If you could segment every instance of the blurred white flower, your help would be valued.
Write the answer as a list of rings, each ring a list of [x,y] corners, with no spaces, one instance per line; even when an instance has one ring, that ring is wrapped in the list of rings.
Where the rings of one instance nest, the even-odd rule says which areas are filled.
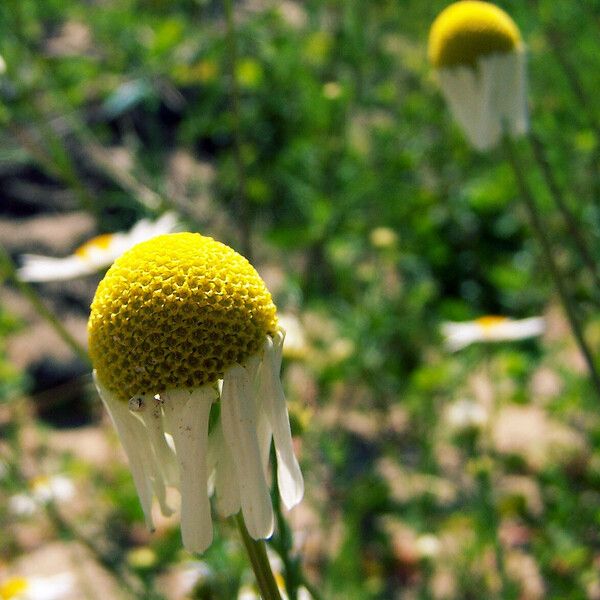
[[[446,322],[442,324],[441,329],[447,349],[451,351],[457,351],[475,342],[494,342],[519,340],[541,335],[545,329],[545,321],[543,317],[534,317],[523,319],[513,319],[508,317],[491,315],[481,317],[472,321],[458,322]]]
[[[178,219],[174,213],[169,212],[164,214],[154,222],[144,219],[140,220],[130,231],[107,234],[103,234],[93,238],[75,250],[73,254],[67,257],[59,258],[28,254],[22,256],[22,265],[18,271],[18,275],[21,280],[35,282],[67,280],[94,273],[99,270],[110,265],[124,252],[140,242],[150,239],[159,235],[175,231],[178,226]]]
[[[299,359],[306,356],[308,348],[303,327],[297,316],[291,313],[278,313],[278,324],[285,332],[285,339],[283,347],[283,356],[287,358],[292,358]]]
[[[17,515],[26,516],[33,514],[39,506],[46,504],[52,501],[57,502],[66,501],[72,498],[75,493],[75,488],[72,480],[63,475],[57,475],[52,477],[40,476],[31,480],[28,491],[14,495],[9,498],[8,505],[10,512]]]
[[[46,577],[15,577],[9,578],[0,582],[0,600],[62,600],[73,593],[75,583],[73,574],[66,572]]]
[[[418,537],[416,541],[416,548],[418,555],[422,558],[434,558],[440,553],[441,547],[441,542],[434,534],[425,534]]]
[[[528,131],[528,114],[526,96],[526,86],[527,82],[525,49],[518,27],[506,12],[491,3],[471,0],[463,0],[449,5],[438,15],[431,28],[429,42],[429,57],[437,73],[441,89],[453,115],[460,125],[471,144],[478,150],[486,150],[495,146],[500,139],[504,126],[511,135],[521,135]]]
[[[203,580],[208,579],[213,576],[213,572],[210,566],[205,561],[191,560],[184,563],[182,570],[178,573],[179,585],[183,594],[190,595],[198,583]]]
[[[461,430],[478,429],[482,427],[487,423],[488,417],[488,411],[480,404],[471,400],[465,399],[460,399],[449,406],[446,415],[448,423],[454,430]]]

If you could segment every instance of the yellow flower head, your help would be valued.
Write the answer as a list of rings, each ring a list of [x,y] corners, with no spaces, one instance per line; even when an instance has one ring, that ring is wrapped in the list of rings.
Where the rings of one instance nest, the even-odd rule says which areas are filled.
[[[277,330],[276,308],[264,283],[246,259],[224,244],[199,234],[177,233],[160,236],[139,244],[120,257],[112,266],[99,286],[92,304],[88,328],[90,353],[99,382],[121,400],[126,401],[138,394],[150,389],[157,393],[174,388],[195,388],[216,382],[231,365],[242,363],[262,348],[266,335],[273,335]]]
[[[492,54],[503,54],[513,51],[521,45],[521,36],[518,28],[508,14],[498,7],[490,3],[476,0],[463,0],[452,4],[442,11],[435,20],[430,31],[428,52],[430,61],[435,68],[462,66],[475,67],[480,57]]]

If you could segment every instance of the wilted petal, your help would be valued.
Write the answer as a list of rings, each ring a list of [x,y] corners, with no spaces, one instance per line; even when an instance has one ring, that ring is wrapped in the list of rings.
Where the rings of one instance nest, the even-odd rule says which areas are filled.
[[[237,478],[237,473],[230,450],[225,440],[220,420],[216,423],[210,438],[211,452],[215,458],[215,491],[217,499],[217,509],[223,517],[227,517],[237,513],[241,506],[239,486]]]
[[[209,415],[215,392],[210,388],[201,388],[193,391],[183,390],[170,391],[162,395],[165,418],[174,441],[180,473],[181,509],[181,528],[184,547],[193,552],[203,552],[212,542],[212,524],[208,494],[208,468],[207,464]]]
[[[152,452],[149,439],[144,424],[130,413],[128,405],[114,397],[109,391],[100,384],[94,372],[94,380],[100,396],[113,422],[129,461],[130,466],[136,488],[144,514],[146,523],[150,530],[155,530],[151,513],[153,493],[151,477],[147,458]]]
[[[253,385],[245,368],[235,365],[226,371],[223,381],[221,404],[221,419],[225,440],[231,452],[237,473],[243,516],[250,535],[255,539],[268,537],[273,533],[274,519],[270,496],[264,473],[257,436],[257,418],[255,409]]]
[[[152,473],[153,489],[158,499],[163,515],[170,516],[173,512],[166,502],[166,485],[178,486],[179,481],[177,463],[174,451],[166,442],[162,412],[162,400],[156,397],[152,398],[148,395],[141,395],[130,399],[129,407],[134,416],[140,419],[145,425],[151,447],[152,455],[147,457]]]
[[[281,365],[281,359],[283,340],[283,335],[279,332],[273,341],[268,337],[264,347],[264,355],[259,380],[259,393],[263,400],[264,409],[271,424],[278,464],[278,470],[277,474],[280,493],[284,503],[288,509],[296,505],[302,499],[304,491],[304,484],[299,465],[293,450],[289,417],[279,373]]]

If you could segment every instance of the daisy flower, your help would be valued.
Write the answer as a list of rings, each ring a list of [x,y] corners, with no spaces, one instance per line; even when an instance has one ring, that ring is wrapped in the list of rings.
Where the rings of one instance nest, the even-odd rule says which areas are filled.
[[[511,18],[500,8],[490,3],[474,0],[463,0],[452,4],[442,11],[435,20],[430,30],[428,52],[430,61],[437,72],[442,91],[453,115],[460,125],[471,144],[478,150],[488,150],[498,143],[504,128],[513,135],[524,134],[528,129],[528,116],[526,98],[526,69],[525,50],[519,30]]]
[[[467,399],[459,399],[448,407],[446,416],[448,424],[455,430],[462,431],[476,430],[482,428],[488,422],[488,412],[484,406],[474,401]]]
[[[447,349],[451,351],[456,351],[476,342],[495,342],[519,340],[541,335],[545,329],[545,321],[543,317],[534,317],[518,320],[503,316],[490,315],[481,317],[472,321],[458,322],[443,322],[441,329]]]
[[[14,514],[24,516],[33,515],[40,506],[53,502],[60,502],[70,500],[75,494],[75,487],[72,480],[68,477],[64,475],[47,476],[44,475],[33,478],[29,483],[29,491],[16,494],[10,497],[8,501],[9,510]]]
[[[38,282],[67,280],[91,274],[110,265],[117,258],[127,250],[138,243],[162,234],[169,233],[177,229],[178,222],[175,213],[168,212],[153,222],[142,218],[129,232],[121,232],[96,236],[79,247],[70,256],[59,258],[28,254],[22,256],[22,265],[18,270],[18,277],[23,281]]]
[[[114,262],[99,286],[92,304],[89,325],[89,345],[97,389],[111,416],[126,451],[147,524],[152,529],[152,502],[155,495],[165,516],[172,512],[166,501],[166,485],[176,485],[181,493],[181,527],[184,546],[190,551],[203,552],[213,540],[209,494],[215,491],[217,509],[226,517],[241,510],[249,533],[255,540],[272,535],[274,518],[267,479],[270,446],[273,439],[278,461],[278,483],[284,504],[289,509],[303,498],[303,480],[293,449],[288,414],[279,374],[284,334],[277,321],[276,308],[262,279],[246,259],[227,246],[208,237],[191,233],[177,233],[158,237],[135,246]]]
[[[0,600],[61,600],[73,593],[75,583],[72,574],[66,572],[46,577],[14,577],[8,578],[0,582]]]

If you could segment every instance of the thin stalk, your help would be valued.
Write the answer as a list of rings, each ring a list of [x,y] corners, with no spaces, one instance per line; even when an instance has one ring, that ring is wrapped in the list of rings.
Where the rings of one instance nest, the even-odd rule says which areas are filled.
[[[528,135],[528,139],[532,148],[533,155],[540,169],[555,204],[562,215],[574,243],[586,267],[592,276],[596,289],[600,290],[600,277],[596,263],[588,246],[581,232],[576,219],[572,212],[566,203],[546,156],[542,142],[532,130]]]
[[[72,188],[79,200],[80,206],[94,214],[98,214],[97,202],[80,180],[66,150],[62,145],[62,142],[49,126],[43,125],[45,135],[51,144],[54,151],[54,156],[46,151],[31,135],[25,128],[15,124],[8,124],[8,129],[25,151],[44,169],[51,175],[59,179]],[[60,154],[60,159],[57,159],[56,154]]]
[[[283,515],[281,507],[281,500],[277,478],[274,477],[275,482],[271,496],[276,523],[277,536],[272,539],[272,546],[278,553],[283,563],[284,578],[286,586],[286,590],[290,600],[297,600],[299,586],[302,582],[302,575],[299,560],[290,555],[292,548],[292,533],[288,524]],[[277,473],[277,457],[273,447],[270,454],[271,461],[272,473]]]
[[[534,199],[527,184],[518,162],[512,141],[508,135],[503,135],[503,145],[508,161],[512,168],[523,202],[528,214],[532,228],[539,241],[545,263],[555,285],[578,346],[585,359],[592,381],[598,395],[600,396],[600,377],[597,370],[592,353],[585,339],[581,325],[575,307],[554,257],[549,240]]]
[[[257,581],[260,593],[264,600],[281,600],[281,596],[274,577],[267,555],[264,540],[254,540],[248,532],[241,511],[235,517],[237,525],[252,565]]]
[[[21,293],[26,297],[33,306],[39,315],[49,323],[58,334],[77,356],[86,364],[90,364],[89,358],[86,350],[72,335],[64,326],[56,316],[46,307],[33,287],[27,283],[20,280],[17,274],[15,266],[10,256],[4,247],[0,243],[0,273],[3,272],[12,280]]]
[[[566,80],[571,89],[573,95],[578,102],[582,111],[586,114],[589,123],[596,131],[596,133],[600,133],[600,123],[593,108],[596,105],[586,92],[582,81],[578,73],[569,60],[566,53],[565,48],[568,47],[560,31],[553,27],[546,27],[545,33],[550,43],[551,49],[557,61],[561,67],[565,75]]]
[[[233,0],[224,0],[224,7],[226,20],[228,60],[229,66],[231,112],[233,132],[234,156],[237,172],[237,195],[235,203],[235,210],[240,229],[240,237],[241,251],[252,263],[251,229],[250,214],[247,198],[245,169],[242,151],[242,133],[240,99],[240,93],[236,75],[238,57],[237,50],[237,43],[233,5]]]

